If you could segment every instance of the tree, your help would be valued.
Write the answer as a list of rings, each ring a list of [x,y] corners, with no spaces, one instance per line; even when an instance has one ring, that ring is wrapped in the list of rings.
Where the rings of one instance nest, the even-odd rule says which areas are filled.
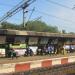
[[[5,29],[11,29],[24,30],[32,31],[45,32],[53,32],[54,33],[59,32],[57,27],[55,26],[48,25],[44,22],[36,20],[34,21],[29,21],[26,23],[26,27],[23,27],[23,24],[19,25],[14,24],[6,22],[4,22],[2,23],[2,27],[0,28]]]
[[[2,25],[1,28],[4,29],[18,29],[19,26],[18,25],[6,22],[4,22],[0,25]]]
[[[53,33],[58,32],[59,32],[57,27],[56,26],[52,26],[48,25],[44,22],[36,20],[37,21],[29,21],[26,25],[26,30],[33,31],[46,32],[55,32]]]

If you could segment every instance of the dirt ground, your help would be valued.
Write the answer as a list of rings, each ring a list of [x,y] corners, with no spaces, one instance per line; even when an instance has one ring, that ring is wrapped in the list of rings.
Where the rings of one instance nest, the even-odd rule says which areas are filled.
[[[71,54],[61,55],[62,54],[56,55],[50,55],[38,56],[30,56],[26,57],[22,56],[17,58],[18,59],[14,58],[15,59],[7,58],[0,58],[0,64],[10,63],[23,62],[30,61],[39,60],[52,58],[56,58],[69,56],[75,56],[75,53],[69,53]]]

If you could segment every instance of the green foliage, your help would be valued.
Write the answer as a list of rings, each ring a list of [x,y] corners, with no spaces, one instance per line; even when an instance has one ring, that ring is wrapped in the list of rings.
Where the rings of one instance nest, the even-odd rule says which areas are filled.
[[[53,32],[54,33],[59,32],[57,27],[55,26],[48,25],[44,22],[36,20],[34,21],[29,21],[26,25],[26,27],[23,27],[23,24],[19,25],[12,24],[7,22],[3,22],[2,25],[2,29],[11,29],[24,30],[32,31],[45,32]]]
[[[59,32],[57,27],[56,26],[54,27],[49,25],[49,26],[45,23],[41,21],[29,21],[26,26],[26,29],[32,31],[47,32]]]
[[[16,25],[11,23],[5,22],[4,21],[1,25],[3,26],[0,28],[5,29],[18,29],[19,26]]]

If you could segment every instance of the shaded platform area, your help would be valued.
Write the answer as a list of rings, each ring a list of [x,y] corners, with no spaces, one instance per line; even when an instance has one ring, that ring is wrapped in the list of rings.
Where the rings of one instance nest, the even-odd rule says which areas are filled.
[[[55,58],[64,57],[75,56],[75,53],[70,53],[65,55],[58,54],[60,55],[56,54],[58,55],[50,55],[38,56],[32,56],[26,57],[22,56],[17,58],[11,59],[13,58],[0,58],[0,64],[15,63],[20,62],[32,61],[39,60],[48,59]]]

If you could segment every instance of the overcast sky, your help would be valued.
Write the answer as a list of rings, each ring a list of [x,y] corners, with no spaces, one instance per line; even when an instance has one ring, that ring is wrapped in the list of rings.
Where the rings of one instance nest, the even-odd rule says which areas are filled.
[[[30,19],[30,20],[34,19],[32,20],[39,18],[37,17],[41,17],[40,20],[44,21],[49,25],[57,26],[61,32],[62,28],[63,29],[67,31],[68,32],[75,32],[75,9],[71,9],[75,6],[75,0],[36,0],[36,2],[31,5],[28,9],[33,9],[35,6],[35,11],[33,13],[31,18]],[[12,8],[21,1],[23,0],[0,0],[0,17],[1,17]],[[22,11],[20,12],[8,20],[9,21],[13,23],[17,23],[18,24],[22,23]],[[28,18],[31,12],[31,10],[27,15],[26,13],[27,18]]]

